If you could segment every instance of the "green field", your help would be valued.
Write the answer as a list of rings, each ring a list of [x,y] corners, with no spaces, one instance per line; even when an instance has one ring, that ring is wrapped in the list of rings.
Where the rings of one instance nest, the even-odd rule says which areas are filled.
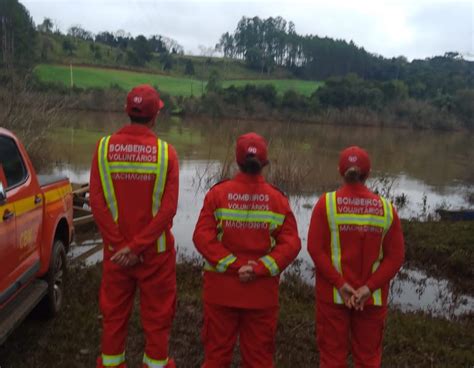
[[[79,66],[73,66],[73,81],[75,86],[83,88],[108,88],[112,85],[117,85],[127,90],[138,84],[148,83],[156,87],[161,91],[174,95],[188,96],[193,95],[197,96],[201,95],[205,87],[205,82],[198,80],[184,77],[170,76],[153,73],[145,73],[115,69]],[[258,79],[246,79],[242,80],[227,80],[223,82],[223,86],[227,87],[231,85],[241,86],[247,84],[263,85],[268,84],[274,85],[278,93],[282,94],[286,91],[292,89],[300,93],[308,96],[321,86],[322,82],[317,82],[288,79],[270,79],[266,80]],[[70,85],[71,81],[70,66],[42,64],[35,67],[35,72],[42,81]]]

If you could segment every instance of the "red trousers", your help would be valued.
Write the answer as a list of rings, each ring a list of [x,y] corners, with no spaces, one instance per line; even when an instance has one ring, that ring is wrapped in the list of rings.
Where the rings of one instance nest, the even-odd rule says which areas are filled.
[[[275,348],[275,338],[278,314],[278,307],[267,309],[246,309],[229,307],[206,303],[204,303],[204,324],[202,332],[202,337],[205,353],[205,361],[201,368],[225,368],[231,365],[234,347],[238,337],[240,338],[241,366],[248,368],[274,368],[273,359]]]
[[[384,326],[387,313],[387,307],[366,306],[363,311],[359,311],[351,310],[342,305],[317,301],[316,326],[316,334],[320,357],[320,368],[343,368],[347,367],[347,358],[351,349],[355,367],[380,367],[382,356],[382,342]]]
[[[146,252],[143,256],[143,262],[129,268],[124,268],[108,260],[104,260],[102,280],[99,299],[103,320],[102,347],[102,356],[98,361],[98,368],[107,367],[124,367],[124,354],[129,320],[133,307],[135,292],[138,286],[140,294],[140,312],[142,325],[146,339],[144,359],[144,367],[174,366],[172,362],[167,366],[169,336],[175,312],[176,296],[176,252],[172,250],[164,253]]]

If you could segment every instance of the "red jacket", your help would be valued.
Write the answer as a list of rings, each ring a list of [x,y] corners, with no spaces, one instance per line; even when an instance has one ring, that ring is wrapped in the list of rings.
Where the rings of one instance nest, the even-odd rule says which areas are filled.
[[[206,196],[195,230],[193,238],[196,248],[203,256],[207,262],[204,278],[204,300],[209,303],[242,308],[270,308],[278,305],[278,297],[279,275],[297,256],[301,247],[296,221],[285,196],[277,189],[265,182],[262,176],[255,176],[239,173],[234,179],[222,182],[212,188]],[[258,262],[254,269],[258,278],[248,283],[240,283],[238,276],[238,269],[250,260]]]
[[[312,215],[308,237],[308,250],[316,266],[316,296],[323,302],[336,302],[334,288],[338,289],[346,282],[356,289],[364,285],[368,286],[372,293],[372,298],[368,300],[366,304],[386,305],[390,281],[396,274],[404,261],[404,241],[400,221],[395,210],[388,201],[370,191],[362,184],[348,184],[337,190],[335,204],[335,216],[331,217],[331,204],[333,200],[330,193],[323,195],[316,204]],[[336,218],[336,231],[331,233],[331,218]],[[339,239],[340,253],[340,258],[338,258],[337,239]],[[329,198],[329,206],[326,205]]]
[[[179,171],[177,154],[171,145],[164,145],[163,151],[168,157],[167,165],[163,165],[166,169],[166,178],[163,182],[164,188],[158,212],[153,217],[153,196],[155,188],[156,171],[149,173],[137,172],[131,168],[144,164],[153,167],[159,158],[158,141],[156,135],[147,127],[137,124],[127,125],[111,136],[107,146],[107,161],[109,165],[124,164],[123,168],[110,172],[118,210],[118,220],[115,221],[105,195],[100,170],[101,161],[99,152],[101,141],[98,145],[92,163],[90,181],[90,201],[95,220],[103,237],[105,257],[109,258],[114,252],[123,247],[128,246],[137,254],[156,251],[157,241],[164,232],[166,239],[165,250],[174,247],[174,238],[171,232],[172,221],[177,209],[179,185]]]

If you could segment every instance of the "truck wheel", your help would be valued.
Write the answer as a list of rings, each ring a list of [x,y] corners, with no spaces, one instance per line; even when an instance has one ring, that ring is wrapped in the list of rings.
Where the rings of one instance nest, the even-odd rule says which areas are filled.
[[[67,261],[65,247],[62,240],[56,239],[54,243],[51,257],[49,270],[44,279],[48,282],[48,292],[38,306],[41,317],[49,319],[57,315],[62,306],[64,289],[64,280],[66,272]]]

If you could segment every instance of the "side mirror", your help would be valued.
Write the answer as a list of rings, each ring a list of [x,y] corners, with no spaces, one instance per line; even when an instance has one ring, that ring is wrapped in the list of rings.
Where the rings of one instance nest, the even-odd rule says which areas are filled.
[[[5,190],[2,182],[0,182],[0,205],[2,205],[6,203],[6,192]]]

